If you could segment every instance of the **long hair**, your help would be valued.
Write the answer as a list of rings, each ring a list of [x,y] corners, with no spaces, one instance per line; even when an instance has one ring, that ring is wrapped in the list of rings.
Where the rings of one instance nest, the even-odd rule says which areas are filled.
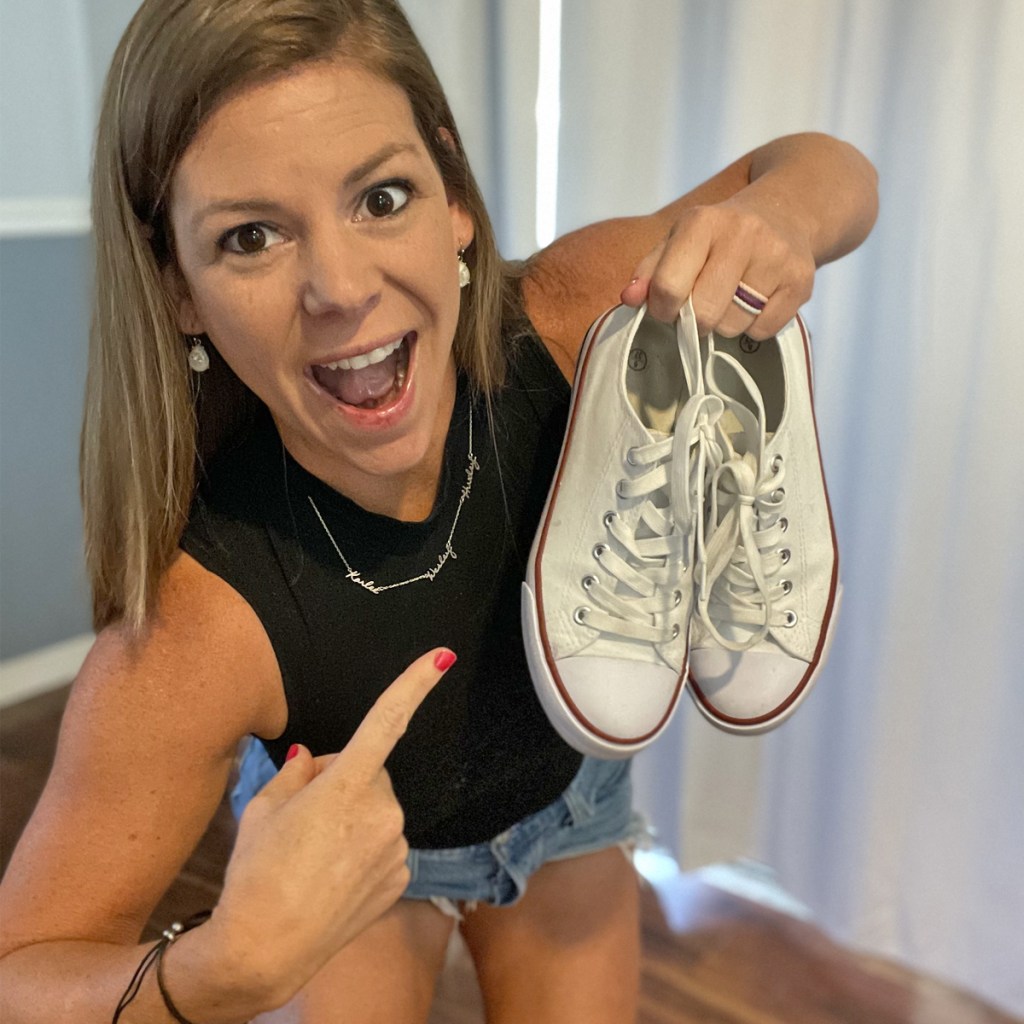
[[[485,397],[503,382],[506,368],[501,324],[522,319],[517,266],[500,259],[489,219],[439,80],[399,5],[393,0],[145,0],[122,37],[106,80],[97,135],[92,184],[92,208],[97,264],[84,423],[81,441],[81,479],[87,567],[93,588],[93,620],[97,629],[119,619],[137,633],[153,606],[159,580],[175,555],[194,495],[198,463],[246,427],[260,403],[211,348],[212,366],[197,392],[187,365],[188,340],[179,332],[167,283],[176,261],[168,207],[171,181],[179,161],[210,113],[243,88],[285,73],[300,64],[344,57],[402,88],[411,105],[414,120],[450,194],[471,215],[476,233],[464,257],[473,271],[473,284],[464,292],[453,348],[456,363]]]

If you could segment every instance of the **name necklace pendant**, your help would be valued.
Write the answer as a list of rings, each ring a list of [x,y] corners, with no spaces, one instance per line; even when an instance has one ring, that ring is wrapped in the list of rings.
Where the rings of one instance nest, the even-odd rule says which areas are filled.
[[[366,579],[358,570],[353,568],[333,536],[312,496],[307,494],[307,499],[330,542],[346,570],[346,578],[373,594],[377,595],[424,580],[432,582],[450,558],[458,558],[453,546],[453,540],[463,506],[471,492],[475,473],[480,467],[473,450],[473,418],[470,412],[467,465],[465,472],[465,482],[462,488],[452,524],[445,544],[434,565],[418,575],[398,582],[387,584],[379,584],[372,580]]]

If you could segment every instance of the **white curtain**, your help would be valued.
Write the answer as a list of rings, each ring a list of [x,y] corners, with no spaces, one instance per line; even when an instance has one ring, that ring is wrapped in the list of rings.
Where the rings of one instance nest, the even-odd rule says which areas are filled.
[[[822,130],[850,140],[873,159],[881,175],[882,216],[870,240],[856,254],[821,272],[807,314],[814,335],[819,425],[840,542],[845,599],[830,661],[810,701],[779,731],[758,740],[716,733],[686,703],[670,732],[637,761],[637,793],[664,841],[687,867],[745,855],[760,859],[838,937],[966,987],[1024,1015],[1024,718],[1024,550],[1015,516],[1024,508],[1024,343],[1018,323],[1024,295],[1024,5],[1017,0],[656,0],[562,0],[558,228],[563,232],[602,217],[649,211],[695,185],[747,150],[788,131]],[[533,130],[538,10],[551,0],[429,3],[407,3],[456,101],[471,152],[481,129],[484,178],[504,243],[517,255],[530,249],[536,148]],[[504,18],[518,26],[514,39],[495,35]],[[456,91],[472,66],[472,96]]]
[[[856,255],[821,272],[807,314],[814,334],[819,425],[841,547],[845,601],[830,662],[807,706],[778,732],[758,740],[720,735],[689,709],[638,766],[638,792],[666,842],[688,866],[746,854],[764,860],[836,935],[970,988],[1024,1014],[1024,643],[1024,549],[1016,517],[1024,508],[1024,359],[1019,313],[1024,304],[1024,5],[1015,0],[722,0],[716,3],[640,0],[627,9],[611,0],[564,0],[559,226],[563,231],[602,216],[655,208],[769,137],[816,128],[850,140],[870,156],[880,171],[882,213],[872,237]]]

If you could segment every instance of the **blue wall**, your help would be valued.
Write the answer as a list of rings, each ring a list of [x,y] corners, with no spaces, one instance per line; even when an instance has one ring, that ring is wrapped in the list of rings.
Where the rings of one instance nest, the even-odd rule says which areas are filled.
[[[0,240],[0,660],[86,632],[90,627],[88,590],[83,567],[81,519],[78,495],[77,452],[83,397],[88,336],[91,242],[87,234],[75,237],[9,238]]]

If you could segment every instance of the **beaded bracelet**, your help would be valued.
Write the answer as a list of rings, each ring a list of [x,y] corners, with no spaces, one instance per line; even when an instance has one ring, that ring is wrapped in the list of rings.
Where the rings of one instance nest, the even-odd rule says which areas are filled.
[[[111,1024],[117,1024],[123,1012],[137,996],[147,971],[156,963],[156,970],[158,987],[167,1010],[179,1024],[191,1024],[176,1008],[167,993],[162,974],[162,964],[164,952],[179,936],[205,922],[211,915],[211,911],[207,910],[193,915],[185,923],[175,922],[168,928],[163,931],[161,939],[147,951],[134,974],[114,1013]]]

